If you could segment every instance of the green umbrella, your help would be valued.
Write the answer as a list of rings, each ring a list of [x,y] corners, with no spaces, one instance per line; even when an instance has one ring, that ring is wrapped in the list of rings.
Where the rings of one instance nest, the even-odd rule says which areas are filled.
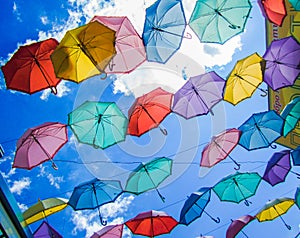
[[[280,115],[284,120],[283,132],[283,136],[285,136],[291,131],[295,128],[300,118],[300,96],[299,96],[297,97],[296,97],[287,104],[283,110]]]
[[[142,163],[130,174],[126,184],[125,191],[138,195],[148,190],[155,189],[164,203],[165,198],[161,195],[157,188],[171,173],[172,169],[172,159],[164,157],[160,157],[162,158],[157,158],[145,164]]]
[[[255,194],[261,180],[261,176],[257,173],[256,172],[250,173],[241,173],[237,172],[236,174],[227,176],[217,183],[213,188],[213,190],[217,195],[221,201],[227,201],[232,202],[239,203],[244,200],[246,205],[249,206],[249,202],[250,203],[247,199]]]
[[[87,101],[68,114],[68,124],[77,138],[79,142],[91,145],[96,148],[100,148],[104,149],[114,144],[125,140],[126,133],[128,121],[124,114],[120,110],[116,104],[112,102],[101,102]]]

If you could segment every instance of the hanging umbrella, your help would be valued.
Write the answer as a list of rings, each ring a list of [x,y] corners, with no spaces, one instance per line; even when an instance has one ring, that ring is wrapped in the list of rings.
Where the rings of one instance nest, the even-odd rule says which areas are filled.
[[[230,158],[237,166],[236,170],[240,169],[240,164],[239,164],[229,155],[234,148],[235,148],[239,141],[241,133],[242,132],[234,128],[231,129],[228,129],[218,135],[217,135],[212,138],[210,143],[205,146],[202,152],[201,163],[200,161],[200,166],[207,167],[211,167],[220,162],[226,158]]]
[[[217,195],[221,201],[226,201],[230,202],[239,203],[244,200],[245,206],[249,206],[250,201],[246,200],[255,194],[261,180],[261,178],[259,174],[255,172],[251,173],[241,173],[237,172],[236,174],[227,176],[221,180],[212,188],[213,190]]]
[[[161,195],[157,188],[167,177],[171,175],[172,170],[172,166],[173,160],[165,157],[160,157],[162,158],[157,158],[145,164],[141,163],[129,176],[126,183],[125,191],[138,195],[151,189],[155,189],[163,202],[164,202],[165,198]]]
[[[278,217],[280,217],[282,221],[289,230],[291,230],[291,228],[283,219],[281,215],[285,214],[295,203],[294,199],[290,198],[279,198],[270,201],[266,203],[266,205],[256,214],[256,218],[257,218],[259,222],[269,221],[273,220]]]
[[[91,145],[95,148],[100,148],[104,149],[108,147],[117,143],[125,140],[128,121],[125,116],[114,102],[101,102],[87,101],[68,114],[68,124],[72,130],[79,142]]]
[[[282,26],[283,21],[284,19],[287,15],[287,13],[285,5],[285,0],[259,0],[258,2],[260,6],[262,12],[265,17],[269,21],[277,25],[278,26]]]
[[[189,25],[203,44],[204,42],[211,43],[217,43],[224,44],[228,40],[238,34],[244,31],[245,25],[249,16],[252,6],[249,0],[237,0],[233,1],[227,0],[197,0],[195,6],[191,16],[189,20]]]
[[[204,213],[210,217],[211,219],[217,223],[221,222],[220,221],[219,217],[215,218],[214,218],[208,213],[204,210],[210,200],[211,194],[211,188],[204,187],[195,192],[193,192],[188,198],[185,202],[183,207],[181,210],[180,215],[180,219],[179,223],[181,224],[188,225],[198,218],[201,217],[202,213]]]
[[[228,80],[227,78],[224,94],[224,100],[231,103],[231,104],[235,105],[247,98],[251,97],[257,88],[264,93],[262,96],[267,95],[267,92],[259,87],[263,80],[262,65],[262,58],[256,53],[253,54],[245,58],[238,61],[229,75]]]
[[[33,205],[23,212],[23,217],[26,224],[28,225],[35,222],[45,218],[48,216],[60,211],[66,208],[68,204],[68,200],[61,198],[47,198],[49,199],[41,200],[39,198],[38,202]]]
[[[249,224],[251,221],[255,219],[256,218],[250,215],[246,215],[234,220],[232,220],[232,221],[226,232],[226,238],[235,238],[238,233],[241,232],[247,237],[248,237],[242,230],[245,226]]]
[[[16,152],[14,160],[12,167],[16,168],[31,169],[46,161],[50,160],[54,169],[58,169],[57,168],[52,159],[62,146],[67,143],[68,139],[67,134],[67,130],[66,125],[56,122],[47,122],[37,126],[29,129],[18,139]]]
[[[295,194],[295,199],[294,199],[296,204],[299,209],[300,209],[300,187],[298,187]]]
[[[264,78],[264,82],[268,84],[273,90],[276,90],[284,87],[293,85],[298,76],[300,72],[300,44],[296,41],[294,37],[290,36],[288,37],[272,41],[268,48],[263,56],[265,63]]]
[[[120,238],[122,237],[123,229],[124,224],[119,224],[115,225],[110,225],[105,227],[98,231],[93,234],[90,238]]]
[[[187,119],[197,116],[209,113],[210,111],[213,115],[211,108],[223,99],[223,92],[225,81],[218,75],[214,72],[210,72],[204,74],[192,77],[174,94],[174,98],[173,102],[172,111],[182,116]]]
[[[294,9],[294,10],[299,11],[300,11],[300,1],[298,0],[289,0],[290,3]]]
[[[271,145],[271,149],[272,148],[276,148],[276,146],[271,144],[277,139],[281,136],[281,133],[283,125],[283,119],[273,110],[264,112],[255,113],[249,118],[238,128],[242,133],[240,139],[239,144],[248,150],[252,150],[261,148],[265,148]]]
[[[127,17],[99,16],[95,16],[91,21],[97,21],[108,27],[116,32],[115,46],[116,50],[116,54],[105,69],[106,73],[129,73],[132,71],[146,60],[146,54],[144,45],[142,40]]]
[[[33,234],[33,238],[63,238],[54,228],[47,223],[48,222],[43,221],[41,225],[37,228]]]
[[[61,80],[56,77],[53,66],[51,61],[50,56],[57,46],[59,44],[55,39],[51,38],[46,40],[38,42],[28,45],[21,46],[18,50],[7,63],[3,66],[1,68],[5,78],[7,88],[10,89],[32,94],[47,88],[50,88],[55,95],[57,92],[56,87]]]
[[[116,180],[100,180],[95,178],[89,181],[84,182],[75,187],[69,200],[68,204],[75,210],[95,209],[97,207],[98,211],[101,224],[105,226],[107,222],[103,220],[101,214],[100,210],[100,206],[115,201],[119,195],[123,192],[120,182]]]
[[[142,37],[146,50],[147,61],[152,61],[160,63],[166,63],[169,59],[180,47],[185,29],[186,25],[186,21],[181,0],[157,0],[154,4],[147,8]]]
[[[144,95],[137,98],[133,104],[130,108],[128,112],[129,121],[127,133],[136,136],[140,136],[148,131],[153,128],[159,127],[162,133],[166,135],[167,131],[159,126],[159,123],[163,121],[163,120],[171,111],[171,103],[173,94],[166,91],[159,87]]]
[[[291,152],[291,156],[293,163],[294,166],[300,166],[300,147],[299,145],[296,149]]]
[[[72,81],[79,83],[88,78],[99,74],[103,74],[105,68],[116,52],[115,47],[115,31],[114,31],[100,23],[95,21],[71,30],[67,31],[65,35],[51,56],[51,58],[54,68],[57,77]]]
[[[162,211],[158,211],[152,210],[151,211],[143,212],[139,214],[135,217],[125,222],[125,225],[131,230],[133,234],[141,235],[151,237],[160,236],[158,235],[170,233],[174,227],[176,227],[178,223],[174,218],[170,216],[166,213]]]
[[[283,119],[284,119],[283,132],[283,136],[285,136],[295,128],[300,118],[300,96],[293,98],[286,106],[285,106],[283,110],[280,114]]]

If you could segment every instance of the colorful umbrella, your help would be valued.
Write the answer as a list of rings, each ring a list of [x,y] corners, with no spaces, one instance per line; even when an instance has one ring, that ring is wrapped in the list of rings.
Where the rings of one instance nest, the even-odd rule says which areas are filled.
[[[287,16],[287,13],[285,5],[285,0],[259,0],[259,4],[261,8],[261,10],[263,14],[268,20],[269,21],[277,25],[277,26],[281,26],[285,17]]]
[[[130,108],[128,112],[129,121],[127,133],[136,136],[140,136],[148,131],[153,128],[159,127],[162,133],[166,135],[167,131],[158,126],[159,124],[171,111],[171,103],[173,94],[166,91],[159,87],[144,95],[140,97],[138,97]]]
[[[239,144],[248,150],[252,150],[261,148],[265,148],[271,145],[271,148],[276,148],[276,146],[271,144],[277,139],[281,136],[282,129],[283,125],[283,119],[273,110],[269,111],[255,113],[249,118],[238,128],[242,133],[240,139]]]
[[[223,90],[225,85],[225,81],[218,75],[214,72],[210,72],[204,74],[192,77],[174,94],[174,98],[173,102],[172,111],[182,116],[187,119],[197,116],[209,113],[210,111],[213,115],[211,108],[223,99]]]
[[[244,200],[246,206],[249,206],[250,201],[246,200],[255,194],[258,187],[261,181],[261,178],[259,174],[255,172],[249,173],[241,173],[237,172],[236,174],[227,176],[218,182],[213,188],[213,190],[217,195],[221,201],[226,201],[230,202],[239,203]]]
[[[38,202],[33,205],[23,212],[23,217],[26,224],[28,225],[35,222],[45,218],[48,216],[60,211],[66,208],[68,204],[68,200],[61,198],[47,198],[49,199],[41,200],[39,198]]]
[[[300,187],[298,187],[295,194],[295,199],[294,199],[296,204],[299,209],[300,209]]]
[[[262,65],[262,58],[256,53],[253,54],[245,58],[238,61],[229,75],[228,80],[227,78],[224,94],[224,100],[234,105],[238,104],[238,103],[247,98],[251,97],[257,88],[265,94],[261,96],[267,95],[267,92],[259,87],[263,80]]]
[[[115,47],[115,31],[114,31],[100,23],[95,21],[71,30],[67,31],[65,35],[51,56],[51,58],[54,68],[57,77],[72,81],[79,83],[88,78],[96,75],[104,73],[104,70],[116,52]]]
[[[33,234],[33,238],[63,238],[54,228],[47,223],[48,222],[43,221],[41,225],[37,228]]]
[[[97,21],[108,27],[116,32],[115,46],[116,50],[116,54],[105,69],[107,73],[129,73],[141,64],[146,60],[146,54],[144,45],[142,40],[127,17],[117,17],[99,16],[95,16],[91,21]]]
[[[300,11],[300,1],[298,0],[289,0],[290,3],[294,9],[294,10],[299,11]]]
[[[293,163],[294,166],[300,166],[300,147],[299,145],[296,149],[291,152],[291,156]]]
[[[210,200],[211,194],[211,188],[204,187],[195,192],[193,192],[188,198],[185,202],[183,207],[181,210],[180,215],[180,219],[179,223],[181,224],[188,225],[198,218],[201,217],[202,213],[204,213],[208,215],[211,219],[217,223],[221,222],[220,221],[219,217],[215,218],[214,218],[208,213],[204,210]]]
[[[62,146],[67,143],[68,139],[67,134],[67,130],[66,125],[56,122],[47,122],[40,125],[29,129],[17,140],[17,148],[12,168],[21,168],[29,170],[37,166],[46,161],[51,160],[53,169],[57,169],[57,166],[53,163],[53,158]]]
[[[232,220],[232,221],[226,232],[226,238],[235,238],[238,233],[241,232],[247,237],[243,231],[241,230],[250,222],[256,218],[250,215],[246,215],[234,220]]]
[[[240,164],[239,164],[229,155],[234,148],[235,148],[239,141],[241,133],[242,132],[234,128],[231,129],[228,129],[218,135],[217,135],[212,138],[210,143],[205,146],[202,152],[201,163],[200,161],[200,166],[207,167],[211,167],[228,157],[229,158],[239,167],[235,168],[237,171],[240,167]]]
[[[159,236],[160,235],[170,233],[174,227],[176,227],[178,223],[174,218],[170,216],[166,213],[162,211],[158,211],[152,210],[151,211],[143,212],[139,214],[135,217],[125,222],[125,224],[134,234],[146,236],[151,237]]]
[[[244,31],[245,25],[249,16],[252,6],[249,0],[197,0],[195,6],[191,16],[189,20],[189,25],[198,37],[201,42],[216,43],[224,44],[228,40],[234,36]]]
[[[300,96],[293,98],[286,106],[285,106],[283,110],[280,114],[281,116],[284,120],[283,132],[283,136],[285,136],[295,128],[300,118]]]
[[[75,210],[95,209],[97,207],[98,211],[101,224],[105,226],[107,222],[103,220],[101,214],[100,210],[100,206],[112,202],[114,202],[117,198],[123,191],[122,187],[120,182],[116,180],[100,180],[95,178],[91,180],[83,183],[82,183],[75,187],[69,200],[68,204]]]
[[[280,88],[293,85],[298,76],[300,72],[300,44],[296,41],[294,37],[290,36],[288,37],[272,41],[268,48],[263,56],[264,62],[265,60],[264,80],[274,91]]]
[[[185,29],[186,25],[186,21],[181,0],[157,0],[155,3],[146,9],[146,15],[142,37],[146,50],[147,60],[162,63],[166,63],[169,59],[180,47]]]
[[[291,228],[283,219],[281,215],[285,214],[295,203],[294,199],[290,198],[279,198],[270,201],[266,203],[266,205],[256,214],[256,218],[257,218],[259,222],[269,221],[273,220],[278,217],[280,217],[283,222],[288,229],[290,230]]]
[[[163,202],[164,202],[165,198],[161,195],[157,188],[167,177],[171,175],[172,170],[172,166],[173,160],[165,157],[160,157],[162,158],[157,158],[145,164],[141,163],[129,176],[126,183],[125,191],[138,195],[151,189],[155,189]]]
[[[5,65],[1,67],[5,78],[7,88],[10,89],[32,94],[47,88],[50,88],[55,95],[57,92],[56,87],[61,80],[56,77],[53,66],[51,61],[50,56],[57,46],[59,44],[55,39],[51,38],[46,40],[38,42],[28,45],[21,46],[18,50],[12,57]]]
[[[96,148],[100,148],[104,149],[108,147],[117,143],[125,140],[128,121],[125,116],[114,102],[101,102],[87,101],[68,114],[68,124],[71,128],[77,139],[82,143],[88,144],[93,146]]]
[[[93,234],[90,238],[120,238],[122,237],[123,229],[124,224],[119,224],[115,225],[110,225],[105,227],[98,231]]]

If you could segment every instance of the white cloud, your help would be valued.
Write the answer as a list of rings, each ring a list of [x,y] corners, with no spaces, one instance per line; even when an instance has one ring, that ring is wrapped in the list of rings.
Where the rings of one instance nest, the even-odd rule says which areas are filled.
[[[18,207],[20,208],[21,212],[23,212],[28,209],[28,206],[24,204],[17,202]]]
[[[71,90],[67,85],[67,81],[63,80],[57,85],[56,90],[57,90],[57,94],[55,96],[60,98],[64,96],[68,95],[68,94]],[[40,99],[47,101],[49,97],[51,94],[51,89],[45,89],[40,97]]]
[[[49,23],[48,17],[47,16],[43,16],[41,17],[40,18],[40,19],[43,25],[44,24],[45,25]]]
[[[13,12],[16,16],[18,21],[21,22],[22,22],[22,20],[20,16],[22,15],[20,13],[17,5],[16,2],[13,2]]]
[[[24,189],[29,189],[30,187],[31,181],[29,177],[25,177],[20,180],[17,180],[13,182],[12,186],[10,187],[10,191],[13,193],[15,193],[19,195],[21,195],[21,193],[22,193]]]
[[[58,189],[60,189],[60,183],[65,181],[63,176],[54,176],[53,174],[46,171],[46,167],[45,167],[42,165],[40,165],[39,168],[40,168],[40,172],[38,176],[39,177],[46,177],[48,180],[50,184],[51,185]]]

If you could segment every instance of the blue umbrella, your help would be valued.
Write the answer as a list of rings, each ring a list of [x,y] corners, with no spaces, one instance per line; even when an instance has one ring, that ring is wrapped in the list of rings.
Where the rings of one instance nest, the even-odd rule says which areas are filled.
[[[188,198],[185,202],[180,214],[180,219],[179,223],[181,224],[188,225],[196,219],[200,217],[201,216],[203,212],[208,215],[211,219],[217,223],[221,222],[218,216],[217,219],[214,218],[204,210],[210,200],[211,192],[211,188],[205,187],[204,187],[195,192],[193,192]]]
[[[293,163],[294,166],[300,166],[300,147],[299,145],[296,149],[291,152],[291,156]]]
[[[276,148],[276,146],[271,144],[281,136],[282,129],[284,121],[282,117],[277,114],[274,110],[270,110],[272,111],[268,111],[254,114],[249,118],[238,128],[242,133],[240,137],[239,144],[248,150],[252,150],[261,148],[265,148],[271,145],[272,148]]]
[[[181,0],[158,0],[152,5],[146,9],[146,15],[143,32],[142,36],[146,51],[147,60],[161,63],[165,63],[179,48],[181,44],[186,25],[186,21]]]

